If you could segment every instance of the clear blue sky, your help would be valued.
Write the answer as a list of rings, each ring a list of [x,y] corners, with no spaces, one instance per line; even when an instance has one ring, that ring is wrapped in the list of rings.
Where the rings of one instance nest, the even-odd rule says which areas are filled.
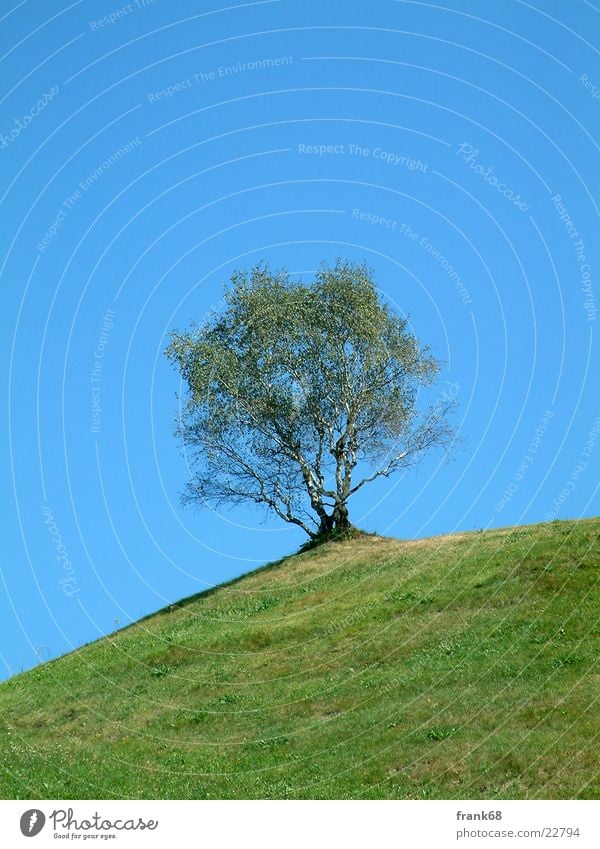
[[[597,313],[600,298],[598,220],[598,136],[600,108],[599,11],[587,0],[376,2],[267,2],[232,4],[197,2],[1,1],[0,28],[2,63],[0,134],[2,213],[2,421],[3,535],[0,593],[0,677],[53,657],[167,604],[295,550],[302,533],[251,510],[193,513],[177,501],[188,472],[172,432],[180,383],[162,353],[170,330],[201,319],[220,299],[229,273],[263,259],[303,276],[339,255],[372,265],[383,295],[409,316],[414,331],[445,363],[437,392],[457,395],[463,448],[449,464],[431,456],[418,471],[375,485],[356,498],[351,517],[366,529],[403,538],[599,514],[600,409]]]

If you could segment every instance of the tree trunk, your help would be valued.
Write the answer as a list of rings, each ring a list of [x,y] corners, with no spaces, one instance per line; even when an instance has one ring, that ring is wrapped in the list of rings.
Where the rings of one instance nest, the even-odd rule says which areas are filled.
[[[334,524],[334,515],[330,516],[326,514],[321,516],[320,521],[319,534],[327,534],[333,530]]]
[[[337,504],[334,510],[332,518],[336,530],[345,530],[351,527],[348,515],[348,509],[345,503]]]

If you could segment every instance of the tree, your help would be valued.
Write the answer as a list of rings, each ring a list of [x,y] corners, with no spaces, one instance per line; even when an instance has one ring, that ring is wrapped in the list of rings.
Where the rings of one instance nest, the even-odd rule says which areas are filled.
[[[251,502],[264,506],[286,521],[300,526],[310,537],[350,527],[348,506],[349,498],[369,482],[415,463],[430,447],[448,445],[452,437],[446,416],[453,402],[442,400],[420,414],[415,406],[419,389],[433,382],[440,365],[407,329],[407,322],[379,300],[371,271],[365,266],[340,260],[332,267],[322,266],[311,285],[292,280],[286,271],[272,272],[266,263],[232,275],[223,310],[212,314],[203,326],[173,333],[165,355],[175,364],[190,391],[175,431],[192,454],[193,474],[182,500],[218,505]]]

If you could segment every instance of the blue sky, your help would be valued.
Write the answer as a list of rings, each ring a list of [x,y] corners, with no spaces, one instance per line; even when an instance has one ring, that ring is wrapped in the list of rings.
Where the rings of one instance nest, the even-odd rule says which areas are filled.
[[[2,406],[3,537],[0,591],[0,678],[63,653],[179,598],[200,591],[297,548],[303,533],[251,510],[193,512],[178,505],[188,468],[171,430],[178,410],[179,379],[163,356],[167,333],[201,319],[219,303],[230,272],[262,260],[308,278],[320,263],[341,256],[369,263],[381,290],[445,364],[433,397],[447,392],[460,402],[455,422],[465,442],[449,463],[432,455],[417,471],[373,485],[355,497],[351,517],[364,528],[403,538],[599,514],[600,420],[597,312],[600,295],[597,191],[600,66],[593,44],[599,12],[586,0],[519,2],[293,2],[289,0],[221,6],[204,2],[2,2],[0,14],[2,69],[0,136],[2,211]]]

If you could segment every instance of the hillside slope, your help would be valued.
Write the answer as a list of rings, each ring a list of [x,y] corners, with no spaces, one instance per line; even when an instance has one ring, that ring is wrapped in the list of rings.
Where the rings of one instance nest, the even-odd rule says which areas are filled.
[[[503,529],[407,542],[367,536],[314,549],[248,575],[233,583],[177,604],[111,636],[0,684],[0,795],[4,798],[310,798],[597,798],[599,789],[598,658],[600,519]]]

